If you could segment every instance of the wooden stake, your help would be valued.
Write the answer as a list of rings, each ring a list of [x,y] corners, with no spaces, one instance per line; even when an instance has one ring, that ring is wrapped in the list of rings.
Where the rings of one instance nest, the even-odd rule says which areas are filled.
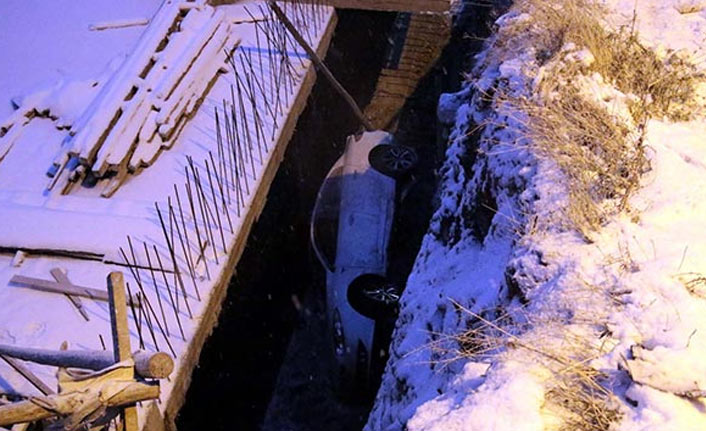
[[[132,358],[130,346],[130,337],[127,316],[125,287],[123,273],[116,271],[110,273],[107,279],[111,320],[111,330],[113,337],[113,349],[115,362],[120,362]],[[138,421],[137,410],[134,404],[124,408],[121,414],[122,418],[122,431],[138,431]]]

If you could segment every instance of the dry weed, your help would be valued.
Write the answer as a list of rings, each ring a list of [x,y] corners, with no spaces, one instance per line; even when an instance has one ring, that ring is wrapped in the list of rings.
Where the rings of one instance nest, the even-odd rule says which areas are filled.
[[[690,294],[699,298],[706,299],[706,275],[699,273],[685,273],[677,275],[679,280]]]
[[[601,106],[585,99],[575,90],[566,87],[559,97],[544,104],[528,99],[507,99],[508,104],[527,115],[521,131],[532,142],[539,154],[553,159],[568,179],[569,198],[566,214],[576,228],[586,236],[601,226],[611,209],[604,202],[610,200],[620,209],[625,208],[630,194],[638,186],[640,177],[647,167],[647,160],[640,144],[627,126]]]
[[[593,0],[521,0],[516,5],[517,10],[528,14],[502,27],[495,41],[494,51],[506,50],[517,55],[522,46],[532,46],[539,64],[545,65],[546,70],[532,99],[505,96],[501,88],[493,90],[493,97],[501,104],[505,103],[527,116],[519,133],[530,139],[541,154],[555,161],[568,180],[568,203],[564,212],[571,224],[587,238],[614,212],[628,209],[627,202],[632,192],[637,189],[641,175],[649,168],[642,144],[645,123],[651,117],[666,117],[672,120],[685,120],[691,118],[694,102],[693,97],[695,85],[703,78],[690,63],[675,53],[663,59],[641,45],[635,32],[630,27],[611,31],[602,18],[606,12]],[[578,74],[599,73],[604,79],[629,97],[628,106],[632,121],[610,113],[604,104],[588,100],[576,87]],[[578,48],[590,51],[593,60],[588,64],[551,60],[566,53],[563,49],[569,42]],[[509,54],[501,53],[489,58],[498,61]]]
[[[548,371],[551,378],[546,381],[545,411],[554,415],[561,421],[560,431],[607,431],[613,423],[619,421],[620,415],[614,395],[605,386],[608,376],[591,366],[591,361],[605,353],[604,341],[590,339],[584,329],[595,327],[597,323],[588,319],[577,327],[567,326],[563,316],[529,314],[519,311],[521,317],[517,320],[494,309],[489,315],[497,315],[497,319],[491,320],[481,314],[475,313],[454,302],[457,308],[473,318],[473,323],[467,331],[455,338],[460,348],[457,355],[477,361],[490,361],[510,351],[523,351],[521,356],[541,365]]]
[[[561,431],[608,431],[612,424],[618,422],[620,418],[620,414],[617,408],[613,406],[613,395],[601,386],[599,382],[606,378],[603,374],[590,367],[582,367],[571,372],[556,381],[554,385],[547,393],[547,399],[550,404],[548,408],[558,411],[562,418]]]
[[[683,15],[700,12],[706,7],[706,1],[702,0],[683,0],[679,2],[675,7],[678,12]]]
[[[695,67],[677,53],[673,53],[662,59],[641,44],[634,29],[625,27],[612,31],[603,18],[605,11],[593,0],[551,0],[547,1],[525,0],[532,12],[536,26],[546,29],[547,35],[538,42],[546,62],[559,51],[568,41],[580,48],[587,48],[594,58],[589,71],[598,72],[607,81],[624,93],[636,95],[639,101],[633,107],[633,114],[636,124],[642,124],[647,117],[667,117],[672,120],[686,120],[692,115],[689,109],[697,82],[702,78]],[[543,84],[555,87],[564,84],[563,80],[554,77]],[[571,76],[563,76],[570,81]]]

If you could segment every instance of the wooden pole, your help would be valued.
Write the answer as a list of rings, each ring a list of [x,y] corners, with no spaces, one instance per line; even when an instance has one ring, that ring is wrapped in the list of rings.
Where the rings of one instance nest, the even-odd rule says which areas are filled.
[[[269,0],[268,4],[285,27],[299,44],[307,53],[311,60],[329,81],[334,88],[345,100],[366,129],[369,131],[375,130],[370,122],[364,115],[353,98],[338,81],[316,53],[308,44],[302,36],[296,29],[286,15],[273,0]]]
[[[115,355],[112,351],[92,350],[54,350],[24,347],[0,344],[0,357],[7,358],[15,358],[46,365],[70,368],[80,368],[98,371],[109,367],[115,363]],[[172,359],[167,353],[161,352],[154,353],[141,350],[137,350],[131,354],[135,364],[135,373],[144,378],[167,378],[173,370],[174,364]]]
[[[36,403],[30,400],[0,406],[0,426],[5,426],[20,423],[36,421],[56,416],[56,412],[52,410],[41,407]],[[151,399],[155,399],[159,397],[160,391],[159,385],[139,382],[132,382],[121,391],[104,401],[107,407],[118,407],[126,405],[132,405],[134,410],[134,403]],[[42,398],[52,405],[80,405],[86,402],[85,395],[80,392],[72,392],[65,394],[52,395]],[[136,421],[134,430],[138,430]],[[123,428],[129,430],[131,428]]]
[[[120,362],[126,360],[131,359],[130,338],[127,316],[125,287],[123,273],[116,271],[109,273],[107,280],[111,321],[111,326],[113,341],[113,349],[115,362]],[[130,405],[124,408],[121,414],[122,422],[119,428],[122,431],[138,431],[138,419],[136,406],[132,402]],[[159,388],[157,388],[157,397],[159,392]]]

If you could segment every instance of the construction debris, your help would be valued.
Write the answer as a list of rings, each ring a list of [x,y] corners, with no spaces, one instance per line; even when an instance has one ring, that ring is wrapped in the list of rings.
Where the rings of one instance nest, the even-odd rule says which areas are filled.
[[[170,357],[163,353],[137,352],[133,358],[130,348],[130,337],[127,318],[125,285],[122,273],[113,271],[108,277],[108,292],[113,340],[113,352],[50,351],[41,349],[31,349],[2,345],[0,349],[4,354],[42,363],[61,366],[58,373],[58,394],[51,394],[50,388],[43,388],[44,396],[0,406],[0,427],[58,417],[64,430],[74,430],[107,423],[119,412],[121,416],[121,429],[128,431],[137,431],[138,425],[136,402],[159,398],[160,391],[159,383],[138,380],[137,376],[144,378],[164,378],[170,375],[174,365]],[[77,371],[66,367],[80,367],[98,371]]]

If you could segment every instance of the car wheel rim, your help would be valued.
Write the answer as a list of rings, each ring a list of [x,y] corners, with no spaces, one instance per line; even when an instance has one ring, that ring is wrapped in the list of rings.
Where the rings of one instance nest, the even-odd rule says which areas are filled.
[[[400,300],[400,296],[397,290],[394,286],[385,286],[377,288],[364,291],[367,296],[374,301],[379,302],[386,304],[395,304]]]
[[[383,155],[383,160],[386,166],[391,170],[395,172],[403,172],[412,168],[415,163],[415,158],[413,153],[408,149],[403,147],[393,146],[388,149],[388,151]]]

